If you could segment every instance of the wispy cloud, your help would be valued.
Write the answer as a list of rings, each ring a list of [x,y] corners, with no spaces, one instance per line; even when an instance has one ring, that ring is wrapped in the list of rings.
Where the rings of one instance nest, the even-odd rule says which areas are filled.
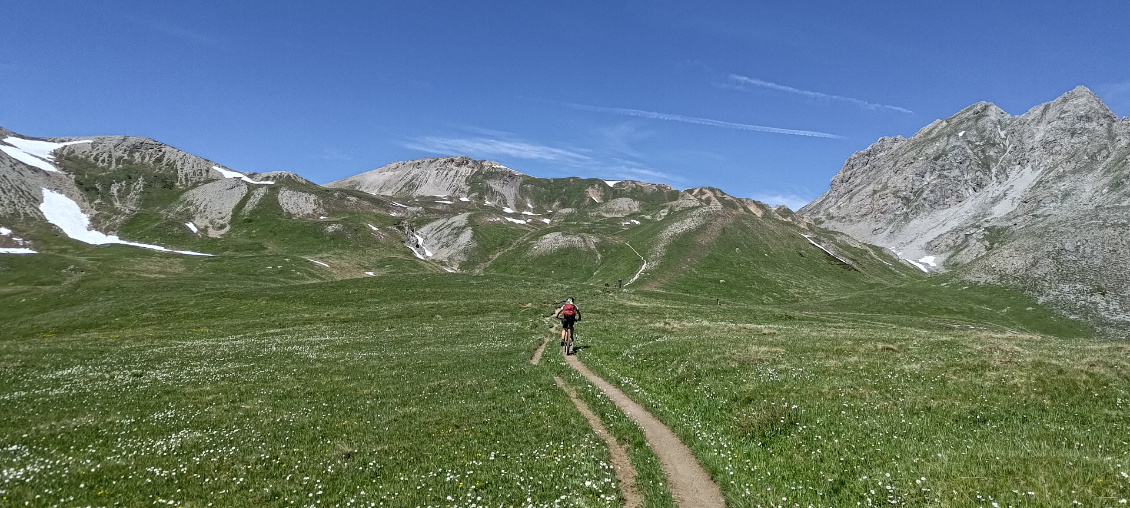
[[[740,90],[744,86],[754,86],[820,99],[847,102],[872,110],[886,109],[902,113],[913,114],[912,110],[896,106],[873,103],[859,99],[820,92],[801,89],[749,77],[731,74],[727,77],[731,83],[735,83]]]
[[[574,151],[518,141],[487,138],[457,138],[426,137],[408,142],[403,146],[407,148],[435,154],[454,155],[466,155],[474,157],[497,156],[536,160],[544,160],[568,163],[581,163],[591,161],[590,157]]]
[[[329,149],[323,149],[321,157],[327,160],[333,160],[350,161],[354,160],[352,156],[348,154],[340,153],[336,151]]]
[[[219,49],[223,47],[222,43],[214,37],[195,31],[171,24],[161,20],[155,19],[145,19],[127,15],[122,17],[130,22],[170,36],[178,38],[194,44],[210,47],[215,49]]]
[[[596,131],[608,151],[628,156],[634,158],[643,158],[643,154],[632,146],[634,142],[644,140],[652,135],[651,130],[641,129],[642,122],[638,120],[628,120],[612,126],[600,128]]]
[[[793,194],[754,194],[752,199],[765,203],[771,206],[783,205],[787,206],[790,210],[795,211],[808,204],[813,199],[801,197]]]
[[[844,139],[838,135],[814,131],[788,129],[730,122],[711,119],[623,108],[614,108],[577,104],[566,104],[576,109],[598,112],[609,113],[656,120],[671,121],[715,127],[780,134],[837,139]]]
[[[685,178],[668,173],[656,170],[633,161],[615,159],[613,164],[605,167],[603,170],[607,172],[611,177],[655,183],[677,183],[686,182]]]

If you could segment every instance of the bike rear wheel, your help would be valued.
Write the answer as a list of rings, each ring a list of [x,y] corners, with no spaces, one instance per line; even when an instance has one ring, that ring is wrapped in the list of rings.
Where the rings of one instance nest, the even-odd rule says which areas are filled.
[[[565,351],[566,356],[570,355],[574,353],[574,345],[573,330],[569,328],[566,332]]]

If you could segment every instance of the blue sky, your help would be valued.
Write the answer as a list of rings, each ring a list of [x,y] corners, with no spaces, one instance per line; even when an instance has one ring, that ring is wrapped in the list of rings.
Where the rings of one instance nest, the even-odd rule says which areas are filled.
[[[244,172],[292,171],[321,184],[402,160],[450,154],[493,160],[538,177],[578,176],[651,181],[678,187],[716,186],[731,194],[796,207],[822,194],[847,157],[883,136],[909,135],[978,101],[990,101],[1016,116],[1081,84],[1093,89],[1120,117],[1130,115],[1129,2],[841,2],[580,1],[564,2],[430,1],[402,2],[228,2],[7,1],[0,17],[0,126],[34,137],[140,134]]]

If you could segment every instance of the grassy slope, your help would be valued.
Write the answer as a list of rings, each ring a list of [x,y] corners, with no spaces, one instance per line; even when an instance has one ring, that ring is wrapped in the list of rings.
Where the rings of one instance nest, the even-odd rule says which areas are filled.
[[[266,197],[222,242],[192,237],[170,217],[141,214],[122,226],[139,240],[225,255],[215,258],[186,257],[121,246],[89,247],[38,230],[40,256],[0,256],[0,414],[17,416],[0,420],[0,495],[37,504],[137,504],[161,499],[191,506],[307,503],[508,505],[538,503],[616,504],[606,451],[550,378],[554,373],[568,380],[631,449],[650,506],[670,506],[661,475],[638,430],[550,352],[541,368],[528,365],[529,354],[549,332],[543,317],[564,294],[576,295],[586,317],[578,329],[585,363],[647,405],[687,440],[735,505],[888,503],[958,505],[1001,504],[1113,504],[1130,492],[1126,427],[1129,351],[1123,344],[1085,339],[1089,332],[1008,291],[921,275],[878,252],[841,247],[858,269],[848,269],[802,238],[798,227],[749,215],[676,237],[638,284],[621,293],[603,285],[633,276],[641,262],[628,245],[646,255],[663,225],[650,220],[627,228],[616,218],[559,223],[538,232],[500,223],[480,223],[470,265],[486,265],[486,276],[434,274],[401,245],[394,218],[378,212],[331,210],[326,220],[290,220]],[[596,234],[599,253],[563,250],[541,258],[526,257],[527,245],[551,230]],[[561,180],[554,192],[583,203],[586,182]],[[664,293],[638,290],[661,276]],[[334,281],[372,270],[380,277]],[[466,314],[481,314],[478,330]],[[495,259],[489,252],[515,244]]]
[[[1010,503],[1061,504],[1079,499],[1094,503],[1125,495],[1130,451],[1125,444],[1129,350],[1122,344],[1075,338],[1087,332],[1020,297],[994,288],[957,286],[942,279],[919,280],[777,305],[723,302],[705,295],[607,290],[601,285],[562,285],[515,277],[413,274],[324,282],[325,269],[302,260],[265,272],[261,257],[190,258],[119,247],[74,247],[65,255],[0,257],[0,317],[6,332],[0,347],[0,412],[14,416],[0,423],[0,461],[8,471],[0,488],[9,499],[138,504],[160,498],[194,506],[207,498],[231,505],[301,501],[433,504],[469,504],[476,496],[493,505],[573,499],[585,504],[616,503],[607,453],[550,379],[556,373],[575,386],[631,449],[652,506],[665,506],[661,474],[636,429],[566,368],[551,348],[543,367],[528,365],[531,350],[550,332],[544,317],[563,293],[575,294],[586,313],[578,334],[585,362],[649,406],[691,444],[736,506],[780,502],[835,506],[865,501],[965,505],[989,498]],[[135,271],[125,278],[97,270],[111,261]],[[481,315],[479,331],[468,326],[468,308]]]
[[[637,397],[679,433],[704,461],[735,507],[773,504],[835,506],[862,503],[961,506],[998,502],[1002,504],[1066,505],[1077,499],[1093,504],[1114,504],[1130,490],[1130,449],[1124,437],[1130,428],[1130,349],[1122,343],[1043,335],[1048,332],[1079,336],[1084,331],[1035,307],[1023,321],[980,309],[987,300],[1001,309],[1031,306],[1023,298],[986,288],[932,288],[922,284],[863,296],[870,304],[847,313],[825,308],[821,313],[747,305],[702,306],[661,294],[636,295],[589,313],[583,335],[595,345],[584,352],[587,364]],[[917,307],[908,315],[900,315],[907,298],[917,298]]]
[[[215,286],[175,283],[143,290],[140,284],[106,280],[81,282],[79,292],[6,288],[2,294],[4,321],[15,324],[0,345],[0,363],[5,381],[0,394],[0,462],[0,492],[7,500],[73,504],[142,504],[160,499],[184,506],[312,503],[510,505],[570,498],[594,505],[614,504],[617,493],[606,450],[545,370],[529,364],[530,353],[546,334],[542,301],[550,297],[550,288],[518,279],[414,275],[283,286],[268,291],[222,282]],[[474,327],[463,314],[467,308],[476,308],[482,319]],[[8,319],[34,312],[35,319]]]

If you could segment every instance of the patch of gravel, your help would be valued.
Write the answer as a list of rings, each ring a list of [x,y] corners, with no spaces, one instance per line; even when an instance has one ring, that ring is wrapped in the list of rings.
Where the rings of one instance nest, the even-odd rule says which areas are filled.
[[[183,194],[175,208],[178,212],[188,212],[191,217],[191,221],[199,228],[201,232],[210,237],[220,237],[229,230],[232,215],[235,208],[247,193],[247,185],[237,179],[224,179],[211,182],[189,190]]]
[[[432,260],[443,261],[456,267],[467,258],[468,251],[475,246],[472,229],[468,227],[470,213],[465,213],[430,223],[415,231],[424,239],[424,244],[428,250],[432,252]]]
[[[616,198],[605,203],[598,207],[592,214],[605,217],[624,217],[640,210],[640,203],[635,199],[623,197],[624,198]]]
[[[539,238],[530,248],[530,254],[536,256],[542,256],[550,254],[561,249],[596,250],[596,239],[588,235],[570,235],[559,232],[551,232]]]
[[[268,187],[262,186],[255,186],[252,190],[242,211],[242,215],[248,215],[257,207],[261,200],[268,192]]]
[[[284,212],[293,217],[303,217],[318,216],[324,214],[322,205],[319,199],[312,194],[283,187],[278,190],[278,201]]]
[[[703,206],[703,203],[690,194],[685,192],[681,192],[678,199],[667,203],[666,208],[673,212],[675,212],[698,207]]]

